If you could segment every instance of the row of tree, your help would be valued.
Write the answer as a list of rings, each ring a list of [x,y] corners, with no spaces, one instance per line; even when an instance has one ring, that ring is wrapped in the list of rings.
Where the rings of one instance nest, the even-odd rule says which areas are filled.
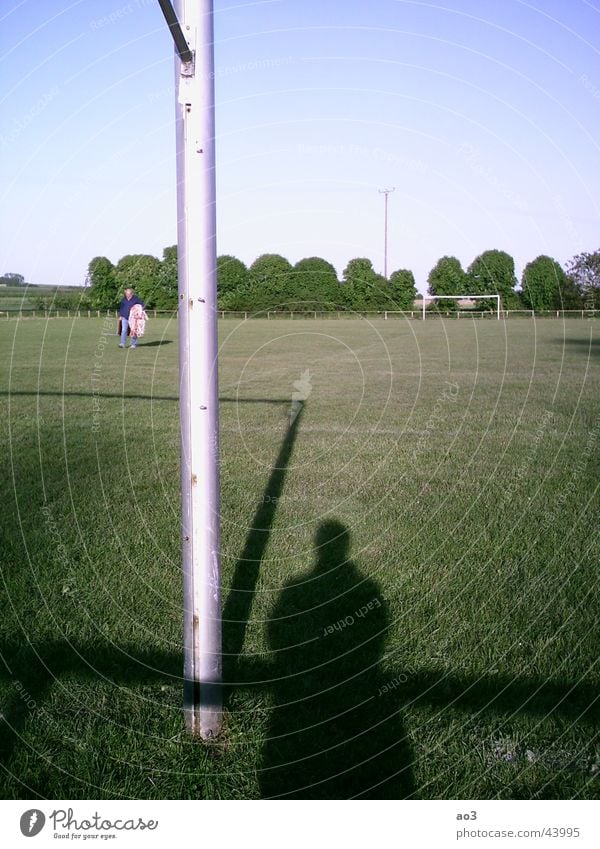
[[[412,271],[404,269],[395,271],[388,281],[374,270],[370,259],[360,258],[350,260],[344,272],[343,285],[338,279],[335,267],[321,257],[304,258],[294,265],[278,254],[263,254],[248,267],[240,260],[230,255],[220,255],[217,260],[218,307],[224,310],[326,310],[347,309],[361,311],[385,309],[411,309],[417,293]],[[172,309],[177,307],[177,249],[174,245],[164,250],[162,261],[147,255],[127,255],[114,265],[105,257],[96,257],[89,263],[88,276],[89,291],[86,296],[91,308],[115,308],[125,288],[132,287],[150,308]]]
[[[588,309],[600,308],[600,251],[579,254],[569,262],[566,272],[557,261],[546,255],[541,255],[526,265],[523,271],[520,291],[516,291],[517,281],[513,258],[503,250],[489,250],[477,257],[465,271],[456,257],[448,256],[442,257],[430,272],[428,279],[430,295],[500,295],[502,307],[506,309],[517,309],[523,307],[536,310],[581,309],[587,304]],[[457,309],[456,301],[444,301],[443,309]]]
[[[413,309],[416,293],[413,272],[404,268],[393,272],[388,280],[375,271],[369,258],[356,258],[349,261],[340,282],[334,267],[322,257],[304,258],[294,265],[278,254],[263,254],[248,267],[236,257],[224,255],[217,258],[218,307],[224,310],[260,311],[265,310],[342,310],[368,311]],[[456,257],[443,256],[428,275],[429,295],[500,295],[503,309],[600,309],[600,251],[578,254],[568,263],[565,271],[556,260],[542,254],[525,266],[518,291],[513,258],[503,250],[489,250],[481,254],[464,270]],[[164,248],[162,260],[150,255],[140,254],[123,256],[115,265],[107,257],[96,257],[89,264],[86,290],[81,294],[62,293],[60,304],[55,296],[52,305],[113,310],[118,304],[126,287],[133,288],[149,307],[164,310],[175,309],[177,305],[177,246]],[[445,311],[459,308],[457,302],[441,301],[438,308]],[[495,302],[478,301],[478,307],[493,309]],[[40,298],[39,306],[50,306]],[[430,309],[438,309],[437,303],[432,302]]]

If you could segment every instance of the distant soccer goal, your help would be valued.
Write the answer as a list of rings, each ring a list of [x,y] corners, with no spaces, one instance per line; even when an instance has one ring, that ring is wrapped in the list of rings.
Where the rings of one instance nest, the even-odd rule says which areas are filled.
[[[443,299],[448,300],[464,301],[485,300],[496,300],[496,316],[499,321],[501,316],[500,296],[491,294],[483,295],[457,295],[453,296],[449,295],[431,296],[423,295],[422,308],[422,317],[424,321],[426,317],[426,308],[427,302],[435,301]]]

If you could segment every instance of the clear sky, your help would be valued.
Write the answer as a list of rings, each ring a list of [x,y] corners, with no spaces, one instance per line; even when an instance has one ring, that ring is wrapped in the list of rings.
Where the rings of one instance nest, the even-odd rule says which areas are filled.
[[[456,254],[466,267],[481,251],[497,247],[514,255],[519,274],[524,264],[544,252],[564,263],[577,252],[600,248],[600,0],[272,0],[250,3],[215,0],[217,139],[218,253],[232,253],[248,263],[263,252],[278,252],[293,261],[316,254],[333,262],[340,274],[350,257],[367,256],[383,271],[383,198],[378,189],[396,187],[389,197],[389,270],[411,267],[422,292],[431,266],[444,254]],[[0,9],[0,197],[0,272],[21,272],[30,283],[82,284],[90,258],[103,254],[116,261],[126,253],[155,253],[176,241],[173,44],[156,0],[3,0]]]

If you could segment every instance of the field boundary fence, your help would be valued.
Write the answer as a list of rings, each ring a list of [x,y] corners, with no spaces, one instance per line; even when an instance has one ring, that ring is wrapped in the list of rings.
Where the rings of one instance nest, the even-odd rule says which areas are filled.
[[[218,310],[220,319],[255,320],[354,320],[358,319],[409,320],[422,320],[422,309],[417,309],[402,311],[389,310],[373,311],[338,311],[300,310],[288,311],[276,310],[246,311]],[[48,310],[30,308],[8,309],[0,309],[0,320],[23,319],[42,319],[46,320],[62,318],[110,318],[119,319],[117,310],[71,309],[60,308]],[[552,319],[571,318],[584,320],[600,318],[600,310],[500,310],[501,319]],[[460,309],[444,311],[427,309],[427,319],[497,319],[496,310],[482,310]],[[177,310],[164,310],[146,309],[150,318],[176,318]]]

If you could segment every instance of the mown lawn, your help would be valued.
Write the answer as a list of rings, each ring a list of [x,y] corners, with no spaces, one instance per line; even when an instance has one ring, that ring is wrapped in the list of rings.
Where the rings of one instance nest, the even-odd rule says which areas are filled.
[[[598,733],[598,483],[600,432],[598,324],[585,320],[497,321],[227,320],[221,324],[222,536],[226,710],[223,738],[209,746],[192,741],[183,733],[179,501],[177,330],[174,322],[154,320],[137,352],[119,351],[112,320],[5,321],[0,327],[2,455],[2,598],[0,648],[0,794],[5,798],[253,798],[277,796],[327,798],[597,798],[600,760]],[[306,401],[291,425],[289,413],[294,392]]]

